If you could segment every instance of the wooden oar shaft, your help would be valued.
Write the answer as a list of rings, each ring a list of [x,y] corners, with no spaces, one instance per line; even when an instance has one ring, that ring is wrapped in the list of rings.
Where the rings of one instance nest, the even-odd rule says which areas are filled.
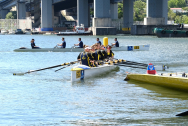
[[[147,69],[143,67],[139,67],[138,65],[138,67],[130,65],[124,64],[113,64],[115,65],[128,67],[136,68],[143,69]]]
[[[74,64],[79,61],[73,61],[73,62],[61,64],[59,65],[49,67],[36,70],[31,70],[27,72],[23,73],[13,73],[13,75],[23,75],[28,73],[40,71],[48,69],[50,69],[62,66],[72,64]]]
[[[50,69],[62,66],[65,64],[61,64],[60,65],[52,66],[53,67],[42,68],[37,70],[33,70],[25,73],[28,73],[40,71],[48,69]]]
[[[137,62],[129,61],[125,60],[127,61],[122,61],[130,64],[131,64],[143,66],[146,66],[147,68],[148,64],[141,63]]]

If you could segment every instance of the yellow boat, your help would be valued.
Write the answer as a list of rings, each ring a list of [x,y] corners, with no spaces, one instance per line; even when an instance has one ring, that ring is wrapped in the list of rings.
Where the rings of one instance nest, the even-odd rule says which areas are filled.
[[[186,73],[185,75],[184,73],[185,77],[182,77],[182,74],[173,73],[167,74],[154,75],[148,74],[136,74],[128,73],[126,78],[124,79],[127,80],[134,80],[144,82],[151,83],[153,84],[162,86],[175,89],[180,90],[188,91],[188,79]]]

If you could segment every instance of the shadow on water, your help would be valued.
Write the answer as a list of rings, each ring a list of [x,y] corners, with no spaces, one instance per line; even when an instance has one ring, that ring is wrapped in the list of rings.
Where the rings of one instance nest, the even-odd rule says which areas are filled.
[[[188,93],[184,91],[177,90],[168,88],[167,87],[159,86],[153,84],[142,82],[131,80],[129,80],[128,82],[127,80],[127,84],[133,84],[137,87],[141,87],[154,92],[158,94],[158,95],[155,96],[160,97],[164,97],[173,98],[177,98],[183,100],[188,100],[188,96],[187,98]]]
[[[104,78],[111,77],[117,72],[121,69],[118,67],[114,68],[116,69],[110,71],[107,73],[103,74],[99,74],[95,76],[82,80],[80,80],[76,82],[72,82],[72,86],[80,86],[86,85],[90,86],[88,85],[93,85],[95,80],[98,79]]]

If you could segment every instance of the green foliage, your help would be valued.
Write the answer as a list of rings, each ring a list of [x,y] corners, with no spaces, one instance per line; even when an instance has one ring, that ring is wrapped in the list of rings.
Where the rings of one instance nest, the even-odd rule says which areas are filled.
[[[186,4],[185,0],[169,0],[168,2],[168,6],[171,8],[179,8],[186,7]]]
[[[134,2],[134,21],[143,21],[144,19],[145,16],[146,18],[146,3],[144,2],[141,1],[143,0],[138,0]]]
[[[123,3],[121,2],[119,3],[118,4],[118,17],[119,19],[123,17]]]
[[[92,15],[92,18],[94,16],[94,12],[93,8],[90,8],[90,15]]]
[[[176,12],[175,14],[172,10],[169,10],[168,13],[168,19],[171,20],[175,20],[176,16]]]
[[[176,16],[175,21],[175,23],[181,23],[188,24],[188,16],[185,15],[179,16],[180,15]]]
[[[188,7],[183,7],[182,9],[186,11],[188,11]]]
[[[5,19],[17,19],[17,12],[16,11],[12,11],[7,14]]]

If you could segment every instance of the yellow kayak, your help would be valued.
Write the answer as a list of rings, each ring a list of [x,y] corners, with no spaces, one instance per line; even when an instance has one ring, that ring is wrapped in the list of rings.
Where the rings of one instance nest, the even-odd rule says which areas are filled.
[[[157,85],[164,86],[170,88],[181,90],[188,91],[188,79],[186,74],[185,76],[187,77],[182,77],[182,74],[164,74],[160,75],[144,74],[133,74],[129,73],[125,79],[126,80],[133,80],[145,82],[150,83]]]

